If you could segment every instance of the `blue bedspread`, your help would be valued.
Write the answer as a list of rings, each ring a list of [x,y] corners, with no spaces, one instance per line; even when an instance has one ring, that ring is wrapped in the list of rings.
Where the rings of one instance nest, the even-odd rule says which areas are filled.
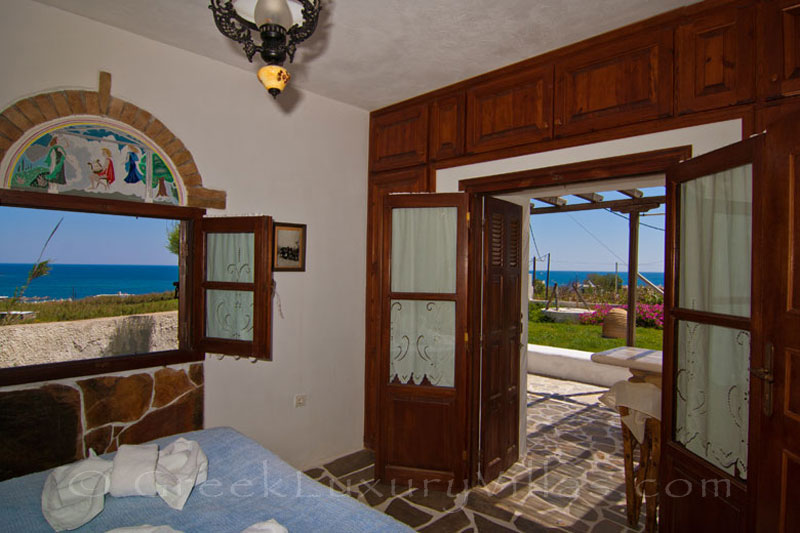
[[[230,428],[214,428],[179,435],[198,442],[209,459],[208,481],[194,489],[182,511],[173,510],[160,498],[135,497],[117,498],[106,495],[104,511],[75,532],[103,532],[118,527],[142,525],[166,525],[183,532],[238,533],[252,524],[274,518],[292,533],[316,532],[369,533],[412,531],[392,518],[310,479],[252,440]],[[0,482],[0,532],[53,532],[41,513],[41,491],[49,471],[45,471]],[[152,441],[163,447],[176,439],[177,435]]]

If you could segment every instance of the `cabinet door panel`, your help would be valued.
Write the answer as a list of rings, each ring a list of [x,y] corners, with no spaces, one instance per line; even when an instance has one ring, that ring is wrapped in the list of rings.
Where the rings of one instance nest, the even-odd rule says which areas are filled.
[[[672,90],[672,30],[662,30],[632,37],[606,46],[580,52],[560,62],[556,68],[555,136],[560,137],[628,124],[670,115]]]
[[[551,130],[553,77],[553,66],[549,66],[533,69],[481,83],[468,90],[467,95],[467,152],[483,152],[552,138]]]
[[[465,133],[465,96],[462,92],[457,94],[441,97],[431,103],[430,112],[430,158],[435,161],[459,156],[464,153]]]
[[[372,116],[370,123],[370,168],[374,171],[406,167],[427,162],[428,108],[426,104],[419,104],[379,115]]]
[[[762,91],[764,96],[771,98],[800,94],[800,2],[796,0],[777,0],[772,2],[766,2],[762,4],[759,25],[763,30],[763,37],[761,41],[760,60],[766,67],[766,72],[762,79]]]
[[[735,8],[715,12],[698,18],[678,29],[677,36],[677,83],[678,113],[687,113],[753,101],[755,89],[754,50],[754,6],[739,9]]]

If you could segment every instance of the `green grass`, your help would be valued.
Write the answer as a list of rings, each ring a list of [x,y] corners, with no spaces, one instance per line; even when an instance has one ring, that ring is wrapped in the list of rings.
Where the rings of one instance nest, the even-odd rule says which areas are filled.
[[[611,339],[602,337],[602,325],[593,325],[556,323],[542,313],[541,305],[529,304],[529,324],[528,343],[593,352],[598,352],[625,345],[625,339]],[[636,327],[636,346],[641,348],[661,350],[662,346],[663,331],[654,328]]]
[[[36,312],[36,318],[23,323],[36,323],[66,321],[161,312],[178,310],[178,301],[171,290],[167,292],[127,296],[107,296],[89,297],[71,301],[61,301],[34,303],[18,303],[13,309],[19,311],[28,310]]]
[[[532,344],[538,344],[593,352],[597,352],[625,345],[625,339],[611,339],[602,337],[602,326],[598,325],[567,324],[561,323],[546,323],[529,321],[529,327],[528,342]],[[636,327],[636,347],[658,350],[662,350],[662,330],[651,328]]]

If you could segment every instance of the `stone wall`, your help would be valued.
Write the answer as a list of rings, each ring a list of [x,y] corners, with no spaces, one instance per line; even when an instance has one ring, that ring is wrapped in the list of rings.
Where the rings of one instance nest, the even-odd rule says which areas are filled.
[[[204,375],[202,362],[138,370],[110,375],[62,380],[0,389],[0,480],[50,468],[87,457],[91,448],[98,454],[114,451],[122,444],[135,444],[177,433],[203,428],[203,393]]]
[[[178,315],[177,311],[73,321],[32,324],[20,324],[0,327],[0,367],[9,367],[87,359],[116,355],[133,354],[178,349]]]

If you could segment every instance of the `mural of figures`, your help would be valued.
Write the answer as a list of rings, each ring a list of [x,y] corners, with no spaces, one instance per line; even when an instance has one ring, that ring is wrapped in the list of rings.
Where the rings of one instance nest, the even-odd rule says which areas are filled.
[[[128,148],[129,149],[127,162],[125,163],[125,167],[127,174],[123,181],[132,184],[144,181],[142,175],[137,167],[137,162],[139,158],[138,154],[139,150],[135,145],[129,145]]]
[[[91,189],[95,189],[102,183],[108,191],[109,187],[115,180],[114,168],[111,151],[107,148],[102,148],[102,152],[105,159],[103,163],[98,159],[88,162],[88,164],[95,176],[92,179],[92,185]]]
[[[140,132],[110,119],[90,119],[82,120],[78,117],[65,117],[45,124],[28,132],[8,150],[0,171],[5,188],[28,189],[66,194],[97,195],[129,201],[133,200],[181,205],[185,194],[173,164],[155,145]],[[116,172],[125,172],[117,179]]]
[[[48,149],[47,154],[41,162],[37,162],[26,168],[25,165],[21,166],[18,173],[15,176],[15,183],[34,188],[48,188],[49,184],[65,184],[66,180],[65,167],[66,153],[64,147],[58,144],[58,140],[57,136],[53,135],[47,144]]]

